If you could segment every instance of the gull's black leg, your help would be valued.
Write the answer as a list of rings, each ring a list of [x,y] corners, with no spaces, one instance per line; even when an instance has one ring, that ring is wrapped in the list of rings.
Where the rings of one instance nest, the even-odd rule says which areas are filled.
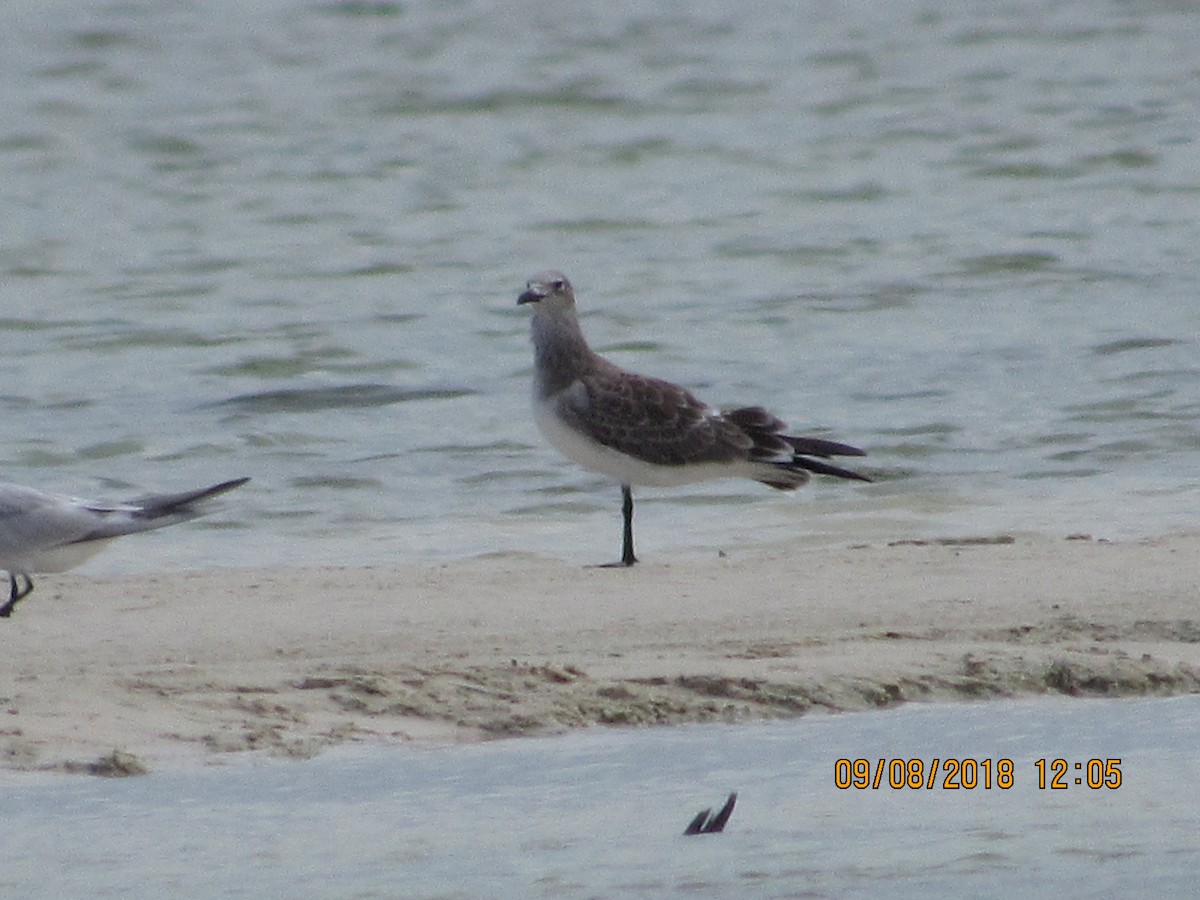
[[[633,515],[633,501],[631,487],[627,485],[622,485],[623,504],[622,508],[624,524],[623,529],[623,546],[621,564],[627,567],[634,565],[637,561],[634,552],[632,523]]]
[[[33,591],[33,582],[28,574],[23,575],[26,583],[24,588],[19,588],[18,573],[10,572],[10,596],[8,600],[0,609],[0,618],[6,618],[10,617],[17,602]]]
[[[633,502],[631,487],[627,485],[622,485],[622,491],[623,503],[622,507],[623,517],[623,547],[621,561],[602,564],[600,568],[627,568],[633,566],[637,561],[634,551],[632,526]]]

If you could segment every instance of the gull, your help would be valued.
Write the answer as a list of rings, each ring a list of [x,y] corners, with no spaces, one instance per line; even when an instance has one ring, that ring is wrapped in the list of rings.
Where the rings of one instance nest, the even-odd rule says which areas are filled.
[[[573,287],[563,273],[550,269],[532,276],[516,303],[533,307],[531,326],[535,360],[533,404],[537,426],[550,444],[581,467],[616,481],[622,489],[623,547],[619,566],[629,567],[636,563],[632,529],[633,504],[632,485],[668,487],[727,477],[747,477],[779,490],[793,490],[805,484],[813,473],[863,481],[871,478],[820,460],[841,456],[865,456],[861,449],[821,438],[786,435],[786,424],[762,407],[745,407],[722,412],[709,407],[681,386],[621,369],[591,350],[578,323]]]
[[[58,573],[77,566],[97,553],[112,539],[123,535],[160,528],[191,520],[208,512],[201,506],[205,501],[245,484],[250,478],[240,478],[201,489],[178,493],[154,495],[116,505],[97,503],[45,493],[35,489],[10,483],[0,483],[0,569],[9,572],[10,597],[0,608],[0,617],[9,618],[17,602],[34,590],[30,573]]]

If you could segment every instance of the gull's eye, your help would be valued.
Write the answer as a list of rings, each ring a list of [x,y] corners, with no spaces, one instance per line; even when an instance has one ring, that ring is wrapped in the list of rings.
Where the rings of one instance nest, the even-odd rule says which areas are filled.
[[[550,283],[551,289],[555,292],[559,292],[563,290],[565,286],[564,281],[560,280],[555,280]]]

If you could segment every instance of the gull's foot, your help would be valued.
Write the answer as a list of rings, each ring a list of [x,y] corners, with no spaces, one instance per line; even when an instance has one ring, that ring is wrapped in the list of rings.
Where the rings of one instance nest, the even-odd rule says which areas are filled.
[[[589,568],[600,568],[611,569],[630,568],[638,561],[634,559],[628,562],[623,560],[589,566]]]

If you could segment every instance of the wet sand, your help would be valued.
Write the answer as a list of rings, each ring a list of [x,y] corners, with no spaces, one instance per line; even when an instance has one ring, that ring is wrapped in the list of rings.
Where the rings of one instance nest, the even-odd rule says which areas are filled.
[[[220,761],[241,750],[304,758],[343,741],[451,742],[555,732],[576,728],[764,719],[880,707],[907,701],[975,700],[1052,693],[1085,696],[1200,693],[1200,534],[1132,542],[1022,537],[828,547],[766,545],[721,556],[649,559],[631,570],[588,568],[563,560],[513,555],[444,564],[388,567],[247,569],[112,577],[46,576],[0,627],[0,756],[7,767],[118,774]]]

